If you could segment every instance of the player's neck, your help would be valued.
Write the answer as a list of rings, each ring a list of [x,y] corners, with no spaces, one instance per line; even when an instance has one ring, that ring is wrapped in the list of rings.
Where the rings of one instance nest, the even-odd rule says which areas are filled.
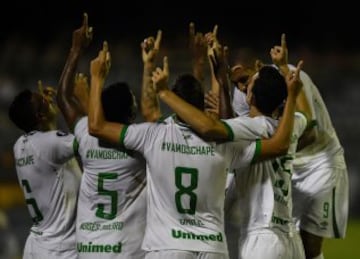
[[[44,123],[40,125],[39,126],[39,130],[42,131],[49,131],[54,130],[58,127],[56,127],[56,122],[46,122],[48,123]]]
[[[249,113],[249,117],[253,117],[262,116],[265,115],[259,111],[256,106],[252,105],[250,105]]]

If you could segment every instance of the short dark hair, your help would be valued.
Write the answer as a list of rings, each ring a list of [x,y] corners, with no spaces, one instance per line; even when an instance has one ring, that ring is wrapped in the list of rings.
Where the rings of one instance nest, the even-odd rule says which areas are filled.
[[[125,124],[129,124],[135,115],[133,109],[134,102],[132,93],[129,86],[126,82],[116,82],[105,87],[103,91],[101,96],[102,100],[102,104],[106,120],[113,122],[117,122]]]
[[[10,120],[19,128],[27,133],[36,129],[38,123],[35,109],[34,105],[32,101],[33,94],[30,90],[26,89],[15,96],[13,101],[10,105],[8,111],[8,115]]]
[[[271,66],[263,66],[259,71],[258,76],[255,80],[252,90],[255,99],[256,105],[259,111],[266,115],[270,115],[274,112],[276,108],[280,107],[284,102],[287,97],[287,87],[285,79],[275,67]]]
[[[204,108],[204,93],[203,88],[200,82],[191,74],[183,74],[177,78],[172,88],[172,91],[187,102],[191,104],[199,109],[203,110]]]

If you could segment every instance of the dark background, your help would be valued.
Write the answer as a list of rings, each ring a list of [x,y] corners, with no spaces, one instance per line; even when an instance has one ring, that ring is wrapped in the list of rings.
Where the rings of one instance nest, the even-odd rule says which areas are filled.
[[[308,2],[303,1],[299,2],[291,1],[284,2],[272,1],[254,1],[250,2],[238,1],[201,2],[196,1],[55,1],[6,1],[7,7],[3,6],[0,18],[2,36],[15,36],[25,39],[43,41],[43,44],[53,39],[54,35],[62,29],[71,30],[81,21],[81,14],[86,11],[89,15],[91,24],[95,27],[99,37],[110,38],[115,40],[132,39],[137,39],[160,27],[167,32],[169,37],[176,35],[179,31],[184,30],[190,21],[194,21],[202,32],[211,29],[215,23],[219,25],[223,36],[230,34],[233,36],[237,35],[239,44],[254,44],[260,46],[269,41],[275,41],[282,32],[286,32],[292,46],[305,45],[320,51],[329,50],[350,51],[358,47],[358,8],[345,2],[321,3],[316,1]]]

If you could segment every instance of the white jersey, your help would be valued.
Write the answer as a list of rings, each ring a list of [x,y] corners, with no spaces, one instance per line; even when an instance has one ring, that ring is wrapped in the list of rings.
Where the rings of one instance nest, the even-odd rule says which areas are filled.
[[[314,127],[316,138],[313,143],[297,152],[294,162],[294,174],[292,179],[294,207],[293,215],[298,221],[298,226],[305,231],[321,237],[330,238],[344,238],[346,233],[348,216],[349,192],[348,174],[344,156],[344,152],[332,123],[326,106],[316,86],[311,79],[305,72],[301,71],[300,77],[303,82],[303,88],[310,105],[312,112],[312,122],[315,122]],[[294,66],[289,65],[290,69],[294,69]]]
[[[45,249],[58,251],[75,250],[75,225],[77,198],[80,181],[81,173],[80,169],[74,157],[73,143],[75,136],[56,130],[47,132],[33,131],[20,137],[14,145],[14,154],[18,179],[23,192],[28,209],[33,221],[30,238],[36,240],[36,244]]]
[[[343,156],[343,149],[339,141],[338,137],[334,128],[326,106],[320,94],[318,89],[309,76],[304,71],[300,71],[300,79],[302,80],[305,93],[312,111],[313,116],[312,121],[316,123],[314,128],[316,133],[316,140],[310,145],[297,152],[294,164],[295,173],[304,173],[316,168],[321,168],[322,166],[329,167],[346,168]],[[289,65],[290,69],[295,69],[293,65]]]
[[[249,114],[249,106],[246,99],[246,93],[245,93],[241,91],[236,87],[235,86],[233,90],[232,103],[232,108],[236,115],[237,116],[248,116]]]
[[[346,168],[343,156],[343,149],[339,141],[338,137],[334,128],[326,106],[318,89],[307,73],[300,71],[300,78],[303,83],[303,88],[311,109],[313,115],[312,119],[312,123],[316,123],[315,129],[316,133],[316,140],[310,145],[298,152],[294,161],[295,174],[308,172],[315,168],[319,168],[323,165],[329,167]],[[248,106],[246,102],[246,95],[236,88],[234,91],[234,95],[232,105],[235,112],[240,115],[245,115],[247,114],[242,112],[245,111]],[[289,63],[289,67],[292,71],[297,68]],[[277,68],[274,64],[273,66]]]
[[[139,153],[123,149],[121,150],[108,145],[89,135],[88,130],[88,117],[83,117],[76,124],[74,131],[79,146],[78,150],[83,164],[83,173],[79,195],[78,212],[76,227],[77,241],[77,248],[80,258],[144,258],[144,252],[140,249],[145,229],[146,205],[146,187],[145,160]]]
[[[255,230],[270,228],[277,228],[285,232],[290,233],[295,231],[295,226],[292,219],[292,201],[291,190],[292,162],[296,149],[298,137],[301,135],[307,124],[305,116],[299,113],[295,113],[295,119],[294,128],[290,147],[287,155],[274,159],[254,163],[246,170],[236,170],[235,183],[228,188],[229,198],[226,208],[229,214],[228,219],[231,223],[239,226],[242,232],[249,232]],[[252,138],[268,138],[273,135],[278,123],[278,121],[266,116],[259,116],[254,118],[246,117],[238,117],[233,119],[223,120],[233,131],[235,140],[246,138],[249,139],[252,133]]]
[[[246,141],[217,145],[213,142],[205,142],[186,126],[175,121],[168,121],[168,123],[150,123],[134,124],[122,130],[120,143],[130,149],[136,150],[144,154],[147,162],[148,196],[148,207],[146,231],[142,248],[148,251],[161,250],[179,250],[222,253],[227,254],[226,238],[224,234],[224,217],[223,210],[225,193],[226,169],[232,166],[237,167],[241,165],[247,166],[253,158],[256,147],[256,142],[250,143]]]

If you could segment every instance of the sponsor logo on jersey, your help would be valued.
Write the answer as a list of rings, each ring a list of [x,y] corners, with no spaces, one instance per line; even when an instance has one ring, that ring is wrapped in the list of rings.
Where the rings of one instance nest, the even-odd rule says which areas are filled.
[[[161,146],[161,151],[170,152],[180,153],[190,155],[200,155],[211,156],[215,156],[215,147],[210,145],[204,146],[190,146],[183,144],[167,142],[163,142]]]
[[[204,224],[201,220],[191,219],[179,219],[179,223],[182,225],[186,225],[195,226],[201,227],[205,225]]]
[[[98,159],[115,160],[126,159],[128,158],[128,154],[124,152],[115,150],[108,150],[92,149],[88,149],[86,153],[86,158],[89,159]]]
[[[91,242],[86,243],[78,242],[77,245],[77,251],[80,253],[121,253],[122,249],[122,243],[120,242],[116,244],[95,244]]]
[[[180,230],[178,230],[172,229],[171,232],[173,238],[180,239],[200,240],[203,241],[210,241],[223,242],[223,237],[221,232],[220,232],[216,234],[197,234],[190,232],[184,232]]]
[[[16,159],[16,166],[21,167],[34,164],[34,159],[33,155],[30,155],[28,156]]]
[[[96,222],[85,222],[80,224],[80,230],[91,231],[91,232],[100,231],[108,231],[106,230],[113,231],[121,231],[123,228],[124,223],[122,222],[114,222],[107,224],[103,224]]]

